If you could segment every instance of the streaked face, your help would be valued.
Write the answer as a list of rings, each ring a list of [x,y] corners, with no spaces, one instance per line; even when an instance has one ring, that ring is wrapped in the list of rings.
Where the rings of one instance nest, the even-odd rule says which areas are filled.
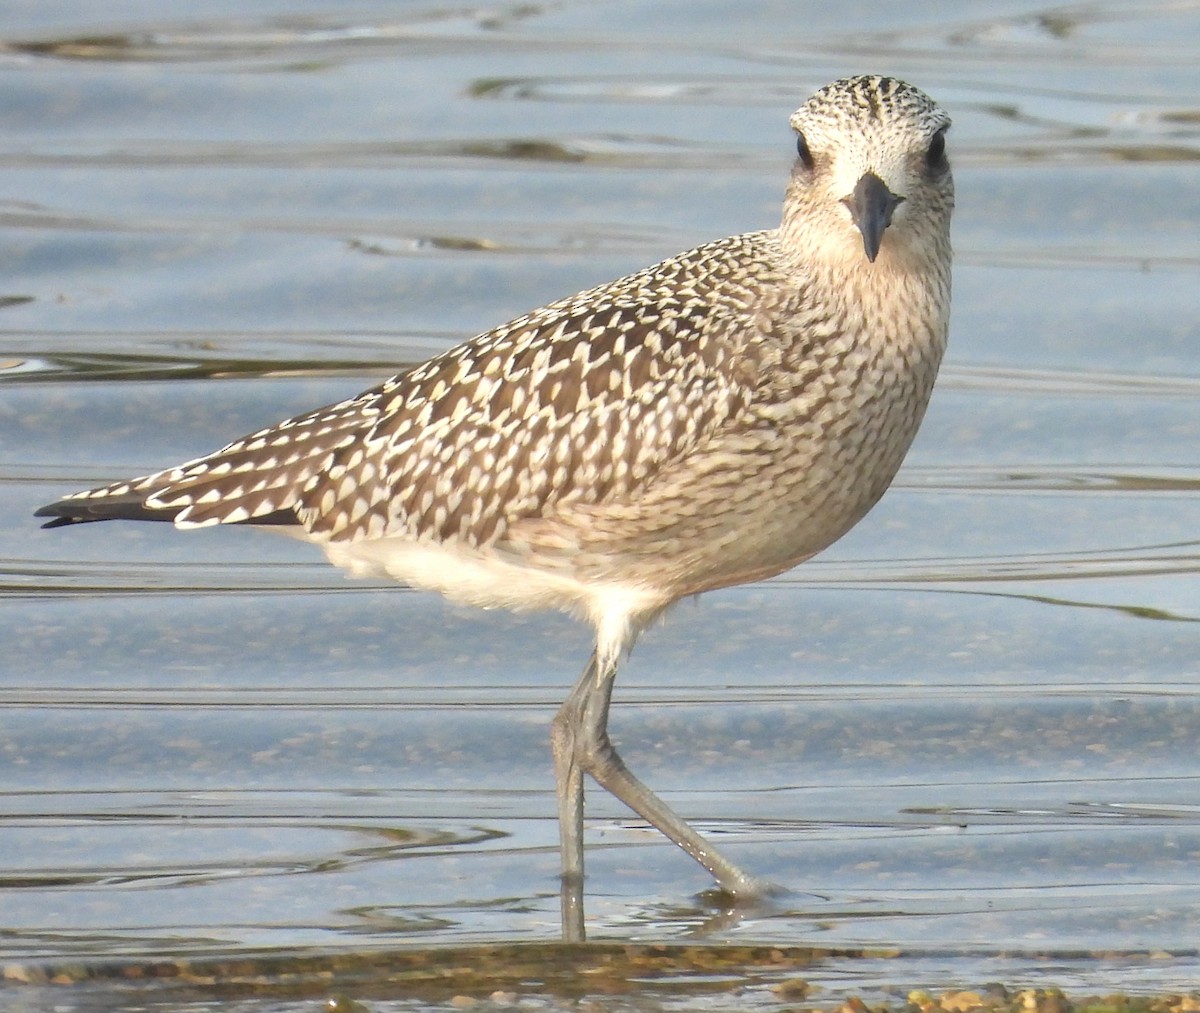
[[[953,184],[945,150],[945,133],[951,123],[945,112],[919,90],[890,78],[862,77],[836,82],[819,91],[791,116],[791,125],[796,132],[798,153],[788,197],[803,209],[803,216],[792,216],[793,235],[814,254],[876,259],[917,243],[945,240],[953,201]]]

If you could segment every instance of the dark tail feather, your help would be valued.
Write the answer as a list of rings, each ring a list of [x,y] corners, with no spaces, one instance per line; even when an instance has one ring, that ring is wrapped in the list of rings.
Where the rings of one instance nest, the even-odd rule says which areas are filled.
[[[109,520],[133,520],[172,521],[179,508],[153,509],[146,507],[141,496],[130,495],[125,497],[98,498],[94,499],[68,498],[43,506],[36,510],[34,516],[54,518],[44,524],[43,528],[53,528],[73,524]]]
[[[172,521],[182,508],[152,508],[145,506],[143,495],[84,498],[67,498],[41,507],[35,511],[34,516],[53,518],[42,525],[43,528],[53,528],[75,524],[109,520]],[[299,522],[293,510],[285,509],[239,522],[256,525],[294,525]]]

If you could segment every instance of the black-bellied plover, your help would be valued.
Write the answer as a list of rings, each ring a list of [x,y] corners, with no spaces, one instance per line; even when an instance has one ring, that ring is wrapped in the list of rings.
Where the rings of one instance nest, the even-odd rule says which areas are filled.
[[[779,574],[830,545],[863,517],[890,484],[922,420],[946,342],[950,299],[952,179],[944,149],[949,117],[920,90],[890,77],[860,76],[834,82],[814,94],[791,118],[798,149],[779,228],[714,241],[618,280],[544,306],[403,372],[359,396],[286,420],[177,467],[67,497],[37,511],[54,525],[109,519],[171,520],[180,528],[220,524],[285,525],[322,546],[331,561],[357,574],[382,575],[477,606],[560,609],[589,620],[596,632],[595,652],[552,724],[564,884],[582,884],[583,773],[588,774],[695,858],[730,894],[751,896],[764,886],[720,853],[628,771],[605,729],[617,664],[646,625],[681,597]]]

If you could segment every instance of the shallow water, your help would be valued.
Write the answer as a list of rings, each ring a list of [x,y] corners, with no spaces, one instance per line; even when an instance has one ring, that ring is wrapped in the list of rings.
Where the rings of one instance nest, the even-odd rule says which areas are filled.
[[[113,5],[74,1],[9,9],[1,18],[0,299],[0,959],[17,977],[100,975],[85,986],[9,988],[15,1008],[111,1009],[136,968],[155,961],[247,959],[264,983],[224,1008],[312,1009],[272,987],[312,954],[548,943],[558,938],[557,838],[547,737],[550,717],[587,656],[588,632],[560,617],[475,613],[416,592],[347,580],[304,545],[252,531],[113,524],[40,531],[31,510],[68,491],[176,462],[303,409],[341,397],[513,314],[712,237],[773,225],[793,150],[785,117],[812,89],[841,74],[876,69],[909,77],[949,108],[958,196],[953,344],[925,426],[895,487],[863,524],[820,558],[778,579],[685,602],[643,640],[618,682],[613,732],[634,769],[747,867],[795,891],[766,908],[724,911],[697,867],[598,791],[589,794],[587,920],[591,940],[827,948],[803,973],[836,995],[894,984],[1049,983],[1100,991],[1195,988],[1200,982],[1200,284],[1200,4],[882,4],[591,3],[523,4],[307,3]],[[648,982],[622,1000],[651,1008],[772,1006],[759,992],[666,993]],[[421,1008],[446,998],[376,978],[371,1008]],[[183,1007],[208,1001],[161,986],[138,988],[138,1002]]]

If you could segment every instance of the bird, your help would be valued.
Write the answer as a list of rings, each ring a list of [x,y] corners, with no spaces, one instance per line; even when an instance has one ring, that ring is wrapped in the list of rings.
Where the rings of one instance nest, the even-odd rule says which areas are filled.
[[[778,227],[717,239],[619,279],[544,305],[414,366],[360,394],[263,428],[202,457],[148,475],[67,496],[35,511],[51,527],[111,519],[171,521],[180,530],[221,524],[282,528],[319,545],[330,561],[353,574],[389,578],[475,607],[561,610],[589,623],[596,637],[589,661],[552,722],[551,739],[560,834],[564,931],[581,938],[585,774],[691,855],[733,898],[760,897],[772,888],[719,851],[631,772],[609,739],[608,720],[615,675],[639,634],[682,598],[783,573],[828,547],[859,521],[889,487],[921,424],[946,345],[949,327],[953,185],[945,138],[951,119],[925,92],[894,77],[858,74],[816,90],[789,118],[797,149]]]

